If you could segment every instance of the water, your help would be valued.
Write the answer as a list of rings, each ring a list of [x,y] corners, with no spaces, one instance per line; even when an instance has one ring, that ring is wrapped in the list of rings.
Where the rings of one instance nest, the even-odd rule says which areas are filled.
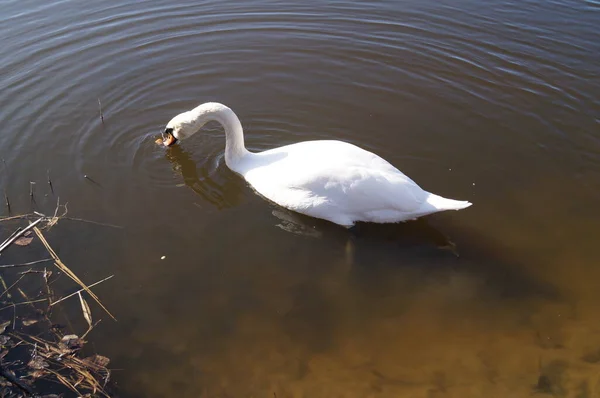
[[[393,1],[360,2],[214,1],[188,2],[107,0],[102,2],[7,0],[1,4],[0,153],[9,169],[2,176],[15,213],[30,211],[29,181],[36,181],[36,209],[52,212],[58,198],[69,203],[69,215],[124,226],[120,229],[64,221],[48,235],[63,260],[88,283],[116,274],[95,290],[120,321],[113,322],[93,305],[94,317],[105,319],[90,336],[96,349],[110,358],[123,397],[521,397],[536,394],[588,398],[600,395],[600,300],[597,234],[600,217],[600,3],[591,0]],[[260,198],[223,164],[223,134],[217,125],[170,151],[156,146],[153,140],[171,117],[210,99],[228,104],[241,117],[250,150],[260,150],[308,139],[330,138],[349,141],[382,155],[427,189],[448,197],[473,201],[474,207],[399,226],[362,228],[356,237],[331,224],[285,212]],[[78,328],[85,329],[76,301],[66,307]],[[461,257],[441,248],[448,239],[455,243]],[[52,196],[45,183],[48,168],[56,191]],[[104,124],[99,118],[98,99],[103,104]]]

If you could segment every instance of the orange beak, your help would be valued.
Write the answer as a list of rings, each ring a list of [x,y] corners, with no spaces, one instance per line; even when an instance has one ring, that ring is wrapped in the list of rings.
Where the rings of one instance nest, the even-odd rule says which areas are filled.
[[[164,145],[168,147],[171,146],[177,142],[177,140],[174,136],[174,135],[170,133],[166,133],[163,142]]]

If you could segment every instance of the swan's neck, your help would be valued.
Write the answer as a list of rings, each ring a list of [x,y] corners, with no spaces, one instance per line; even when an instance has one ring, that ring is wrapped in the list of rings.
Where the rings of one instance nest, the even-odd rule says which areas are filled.
[[[228,167],[235,171],[236,167],[242,158],[243,158],[251,153],[245,148],[243,130],[240,120],[234,112],[227,106],[217,103],[206,103],[191,111],[198,113],[197,119],[204,123],[211,121],[217,121],[223,126],[226,138],[225,161]]]

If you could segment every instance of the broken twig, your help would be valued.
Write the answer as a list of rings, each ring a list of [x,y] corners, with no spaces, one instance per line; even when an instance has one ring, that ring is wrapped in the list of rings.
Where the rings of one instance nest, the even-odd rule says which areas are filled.
[[[60,299],[52,303],[51,306],[53,306],[67,299],[76,295],[85,290],[86,289],[81,289]],[[88,286],[88,288],[94,287],[95,286],[113,277],[115,275],[111,275],[103,279]]]
[[[39,218],[39,219],[30,224],[24,229],[23,229],[16,234],[5,241],[0,245],[0,253],[6,249],[8,247],[17,239],[30,229],[35,228],[36,225],[44,219],[45,218]]]

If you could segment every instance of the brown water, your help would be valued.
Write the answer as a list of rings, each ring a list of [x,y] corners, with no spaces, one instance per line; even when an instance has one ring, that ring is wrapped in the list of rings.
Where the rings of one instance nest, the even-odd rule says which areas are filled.
[[[600,3],[590,0],[473,0],[281,2],[269,1],[71,1],[7,0],[0,4],[0,155],[9,167],[2,179],[16,213],[30,211],[29,181],[36,181],[36,209],[53,212],[57,197],[69,202],[70,215],[123,226],[122,230],[65,221],[48,236],[64,261],[89,284],[113,273],[117,275],[95,290],[120,321],[114,323],[95,306],[92,311],[104,320],[90,336],[97,350],[111,357],[122,397],[504,397],[600,397],[600,256],[598,249],[600,182]],[[210,99],[232,106],[243,122],[248,147],[256,151],[312,138],[345,139],[382,155],[430,191],[475,203],[471,208],[397,226],[364,226],[354,235],[334,225],[285,212],[258,197],[223,164],[224,139],[218,125],[168,151],[153,144],[154,138],[171,117]],[[460,258],[441,248],[447,237],[456,244]],[[81,318],[77,301],[66,306],[74,319]],[[46,188],[47,169],[54,183],[55,196]],[[102,101],[105,123],[99,119],[98,98]]]

